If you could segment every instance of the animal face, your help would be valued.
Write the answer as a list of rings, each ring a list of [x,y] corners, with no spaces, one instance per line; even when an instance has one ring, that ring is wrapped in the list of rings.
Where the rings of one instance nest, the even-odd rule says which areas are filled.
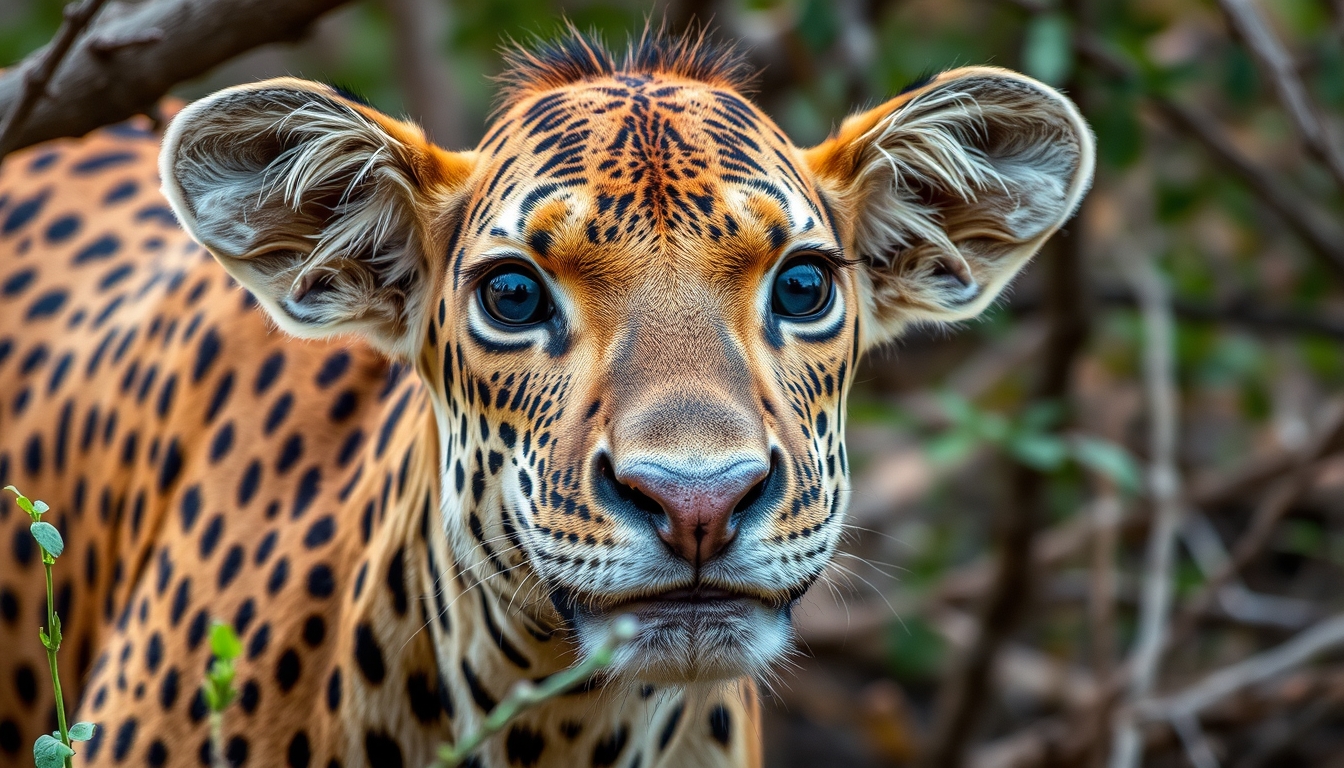
[[[353,331],[415,364],[434,397],[441,456],[440,508],[459,568],[487,588],[501,590],[542,626],[567,626],[589,647],[618,614],[636,614],[643,629],[619,659],[620,671],[640,680],[684,682],[759,673],[789,648],[789,608],[825,570],[842,528],[847,486],[843,405],[858,357],[913,322],[959,320],[978,313],[1072,211],[1091,178],[1092,137],[1070,103],[1040,83],[998,69],[954,70],[849,121],[823,145],[800,150],[737,90],[732,61],[693,43],[644,40],[621,64],[585,39],[577,38],[514,58],[508,103],[475,152],[450,153],[428,144],[417,130],[312,83],[284,79],[231,89],[191,106],[174,122],[161,157],[165,190],[183,222],[291,333],[309,336]]]

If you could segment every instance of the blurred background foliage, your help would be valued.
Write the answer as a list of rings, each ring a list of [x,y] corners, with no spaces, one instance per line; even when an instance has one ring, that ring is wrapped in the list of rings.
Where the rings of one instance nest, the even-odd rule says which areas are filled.
[[[760,72],[757,100],[800,146],[820,141],[852,110],[875,104],[929,73],[969,63],[1011,67],[1067,89],[1079,102],[1098,136],[1099,177],[1083,213],[1050,247],[1082,262],[1079,300],[1087,332],[1061,400],[1035,401],[1029,396],[1049,334],[1047,253],[984,318],[955,328],[916,328],[902,343],[868,361],[852,399],[849,431],[854,479],[849,539],[828,586],[817,586],[797,614],[801,638],[798,661],[769,686],[765,735],[769,766],[898,765],[915,760],[930,736],[938,689],[974,631],[973,612],[986,589],[995,511],[1007,504],[1009,467],[1024,464],[1045,477],[1035,594],[1002,650],[967,753],[978,766],[1049,764],[1023,745],[1089,707],[1132,643],[1147,530],[1143,466],[1151,457],[1141,369],[1145,333],[1125,264],[1141,254],[1154,260],[1172,291],[1180,407],[1178,464],[1189,488],[1174,576],[1178,597],[1188,597],[1208,583],[1277,479],[1255,467],[1299,456],[1336,417],[1344,374],[1344,270],[1302,239],[1265,197],[1194,132],[1164,118],[1160,100],[1196,107],[1239,156],[1280,182],[1336,235],[1344,190],[1300,140],[1265,71],[1212,0],[1076,0],[1065,7],[1043,0],[695,0],[649,4],[571,0],[361,0],[326,17],[298,44],[261,48],[176,91],[186,99],[237,82],[285,73],[325,80],[357,92],[388,113],[411,115],[447,146],[473,145],[485,131],[505,42],[554,33],[564,17],[619,43],[651,18],[682,29],[694,18],[709,20],[716,36],[744,45]],[[1250,602],[1217,601],[1198,613],[1195,638],[1168,653],[1159,688],[1168,691],[1279,642],[1344,605],[1344,462],[1325,450],[1267,540],[1234,581]],[[1338,765],[1344,750],[1344,657],[1327,657],[1317,666],[1207,712],[1203,722],[1215,757],[1229,765]],[[1257,0],[1331,132],[1344,112],[1344,4],[1339,0]],[[62,0],[0,0],[0,66],[8,66],[48,40],[60,22]],[[1180,740],[1160,728],[1146,732],[1150,765],[1186,764]],[[1121,79],[1078,54],[1080,32],[1132,67]],[[1096,553],[1098,504],[1121,511],[1101,560]],[[1111,568],[1113,584],[1096,586],[1102,568]]]

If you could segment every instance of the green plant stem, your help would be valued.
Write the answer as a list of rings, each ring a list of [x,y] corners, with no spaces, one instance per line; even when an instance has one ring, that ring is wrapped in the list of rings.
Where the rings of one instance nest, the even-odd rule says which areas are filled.
[[[222,711],[210,712],[209,719],[209,726],[210,732],[209,736],[211,748],[211,768],[227,768],[227,763],[224,756],[222,731],[223,723]]]
[[[71,747],[62,690],[58,672],[57,657],[61,639],[59,631],[56,627],[56,617],[53,595],[52,567],[54,560],[44,548],[42,551],[46,585],[47,609],[47,625],[48,641],[45,645],[54,692],[60,739],[67,747]],[[64,761],[66,768],[72,768],[71,758],[67,756]]]
[[[557,696],[585,680],[598,671],[611,664],[618,649],[635,636],[638,626],[632,617],[620,617],[614,623],[604,643],[580,664],[550,676],[538,685],[525,680],[518,683],[506,697],[493,708],[480,727],[452,745],[442,745],[431,768],[455,768],[485,742],[488,738],[501,731],[518,715],[527,709]]]

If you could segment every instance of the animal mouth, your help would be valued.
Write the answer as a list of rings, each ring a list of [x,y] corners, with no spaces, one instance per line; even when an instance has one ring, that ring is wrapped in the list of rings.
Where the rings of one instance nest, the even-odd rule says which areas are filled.
[[[720,588],[707,586],[693,586],[670,590],[652,595],[642,600],[646,602],[675,602],[692,604],[742,599],[755,599],[748,595]]]
[[[632,614],[646,627],[665,626],[671,624],[701,625],[705,622],[737,621],[765,605],[759,596],[706,585],[694,585],[641,596],[620,602],[604,611],[607,615]]]

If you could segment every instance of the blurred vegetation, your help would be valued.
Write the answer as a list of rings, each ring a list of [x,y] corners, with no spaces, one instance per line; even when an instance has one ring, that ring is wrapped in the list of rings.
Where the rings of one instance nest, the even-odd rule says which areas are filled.
[[[1154,111],[1155,97],[1196,106],[1250,163],[1283,182],[1337,228],[1344,190],[1302,145],[1265,72],[1212,0],[1090,0],[1068,4],[982,0],[740,0],[658,4],[540,0],[449,2],[439,47],[468,145],[484,133],[505,42],[554,32],[565,18],[620,42],[652,16],[682,28],[691,17],[711,18],[718,36],[742,42],[761,71],[758,101],[801,146],[820,140],[852,110],[881,101],[926,74],[969,63],[1015,68],[1071,91],[1096,131],[1100,155],[1097,182],[1083,214],[1052,247],[1080,239],[1090,332],[1070,379],[1068,403],[1026,406],[1042,343],[1046,284],[1038,263],[985,318],[956,329],[918,329],[891,351],[868,362],[853,398],[849,430],[854,460],[853,532],[830,593],[820,586],[798,615],[807,658],[771,694],[766,736],[770,766],[902,764],[915,756],[930,721],[934,698],[979,593],[964,585],[991,549],[989,514],[1005,502],[1005,462],[1023,462],[1048,474],[1044,523],[1053,533],[1088,516],[1099,498],[1115,498],[1129,516],[1117,533],[1113,637],[1098,637],[1088,585],[1096,563],[1085,542],[1063,552],[1039,576],[1035,601],[1004,655],[1027,671],[1002,674],[977,734],[978,760],[1049,718],[1069,718],[1130,646],[1146,532],[1141,467],[1149,457],[1141,361],[1145,335],[1122,264],[1138,252],[1152,255],[1173,292],[1181,410],[1179,463],[1188,483],[1232,481],[1258,458],[1298,454],[1326,426],[1344,384],[1344,298],[1340,277],[1204,144]],[[386,112],[407,113],[410,101],[395,65],[400,45],[387,4],[364,0],[324,20],[306,42],[251,54],[177,92],[187,99],[229,83],[286,73],[327,80],[360,93]],[[1239,582],[1274,606],[1310,602],[1315,617],[1344,609],[1344,464],[1327,454]],[[1323,765],[1344,751],[1344,665],[1335,657],[1312,671],[1311,696],[1233,703],[1206,725],[1216,753],[1230,764]],[[1344,5],[1337,0],[1257,0],[1332,132],[1344,113]],[[1254,621],[1217,607],[1200,616],[1198,641],[1173,649],[1163,667],[1164,690],[1282,641],[1303,626],[1286,621]],[[61,0],[10,0],[0,7],[0,65],[7,66],[49,39],[60,21]],[[1272,477],[1190,506],[1227,550],[1242,536]],[[1080,26],[1133,69],[1137,76],[1119,80],[1079,57],[1073,40]],[[1185,530],[1176,571],[1178,595],[1189,596],[1212,577]],[[1179,740],[1156,738],[1151,765],[1183,764]],[[1326,701],[1325,716],[1299,723],[1309,701]],[[1030,684],[1043,670],[1058,672],[1064,682]],[[1285,727],[1296,737],[1273,742]]]

